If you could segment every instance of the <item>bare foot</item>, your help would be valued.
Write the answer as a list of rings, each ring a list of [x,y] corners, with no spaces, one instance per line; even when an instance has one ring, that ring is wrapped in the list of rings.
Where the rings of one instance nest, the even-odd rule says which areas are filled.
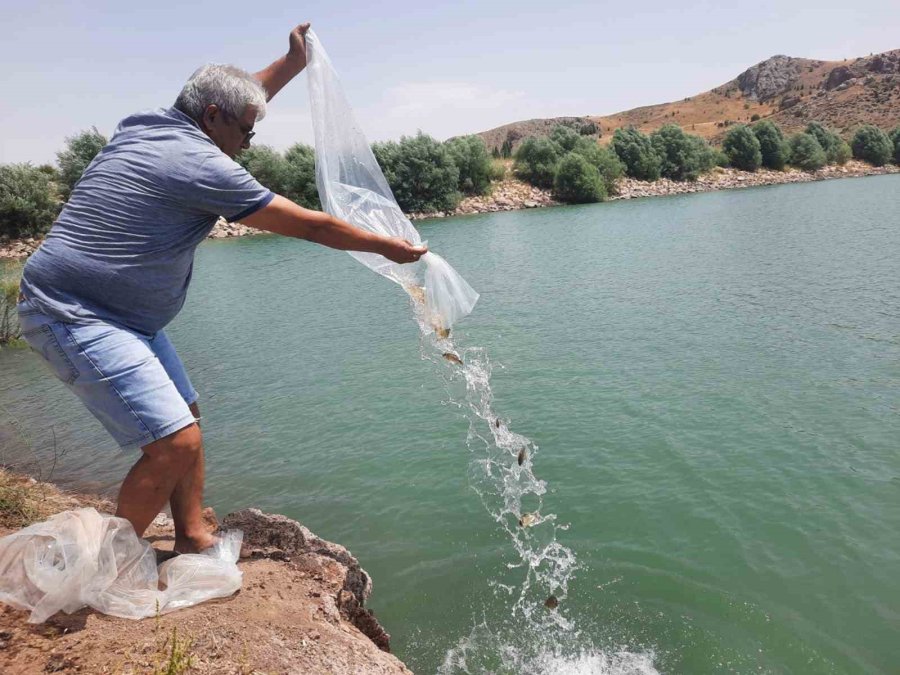
[[[219,540],[212,532],[204,531],[193,536],[187,535],[183,538],[176,537],[173,549],[180,554],[189,553],[198,553],[216,545]]]

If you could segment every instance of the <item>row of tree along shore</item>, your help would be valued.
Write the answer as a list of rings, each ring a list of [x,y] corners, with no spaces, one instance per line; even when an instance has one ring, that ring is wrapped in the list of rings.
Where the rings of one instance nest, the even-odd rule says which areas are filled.
[[[791,167],[806,172],[817,172],[830,165],[844,166],[852,157],[875,167],[900,162],[900,126],[888,134],[873,125],[861,125],[848,141],[818,122],[811,122],[804,132],[788,137],[771,121],[763,120],[751,125],[730,126],[719,148],[671,123],[648,135],[634,128],[616,129],[608,145],[600,143],[595,125],[558,125],[548,136],[525,138],[513,153],[511,148],[491,154],[478,136],[458,137],[442,143],[423,133],[371,146],[400,207],[408,214],[451,214],[488,195],[497,188],[508,189],[508,173],[535,189],[522,200],[523,208],[551,203],[591,203],[616,197],[630,181],[694,183],[721,166],[752,174],[762,170],[782,172]],[[65,148],[57,154],[57,164],[36,166],[29,163],[0,165],[0,256],[9,255],[9,241],[41,238],[48,230],[87,166],[108,141],[94,128],[67,139]],[[296,144],[283,153],[265,145],[250,147],[237,160],[265,186],[309,208],[320,208],[315,182],[315,153],[310,146]]]

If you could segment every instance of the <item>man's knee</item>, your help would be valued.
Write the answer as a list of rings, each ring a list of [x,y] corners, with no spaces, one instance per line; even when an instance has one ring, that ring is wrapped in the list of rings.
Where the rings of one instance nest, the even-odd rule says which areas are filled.
[[[142,448],[143,452],[153,461],[164,463],[174,467],[185,469],[193,465],[202,454],[202,435],[198,424],[193,423],[147,445]]]

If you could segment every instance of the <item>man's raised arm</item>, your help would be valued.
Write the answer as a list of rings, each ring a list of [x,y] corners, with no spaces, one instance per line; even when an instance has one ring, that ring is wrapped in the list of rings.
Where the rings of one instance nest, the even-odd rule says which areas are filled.
[[[417,261],[428,249],[424,246],[416,246],[401,238],[378,235],[355,227],[326,213],[304,208],[279,195],[276,195],[268,205],[242,220],[243,223],[252,227],[291,237],[304,239],[336,249],[377,253],[397,263],[408,263]]]
[[[267,100],[271,100],[286,84],[303,70],[307,62],[305,35],[311,25],[307,22],[298,26],[291,31],[289,38],[289,50],[287,54],[281,57],[255,75],[267,92]]]

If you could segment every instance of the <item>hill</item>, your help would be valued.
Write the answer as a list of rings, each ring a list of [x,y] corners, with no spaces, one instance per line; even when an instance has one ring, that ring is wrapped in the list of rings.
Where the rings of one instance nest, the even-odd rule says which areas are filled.
[[[900,124],[900,49],[870,56],[840,61],[821,61],[777,55],[751,67],[732,80],[711,90],[679,101],[646,106],[605,116],[563,117],[515,122],[480,133],[489,150],[498,149],[508,140],[514,149],[524,137],[547,134],[557,123],[579,127],[592,123],[596,124],[602,141],[608,140],[616,128],[634,126],[645,132],[651,132],[668,123],[675,123],[692,133],[714,141],[718,141],[732,123],[750,123],[754,116],[771,120],[790,133],[802,130],[808,122],[816,120],[836,129],[847,138],[858,124],[871,123],[887,131]]]

